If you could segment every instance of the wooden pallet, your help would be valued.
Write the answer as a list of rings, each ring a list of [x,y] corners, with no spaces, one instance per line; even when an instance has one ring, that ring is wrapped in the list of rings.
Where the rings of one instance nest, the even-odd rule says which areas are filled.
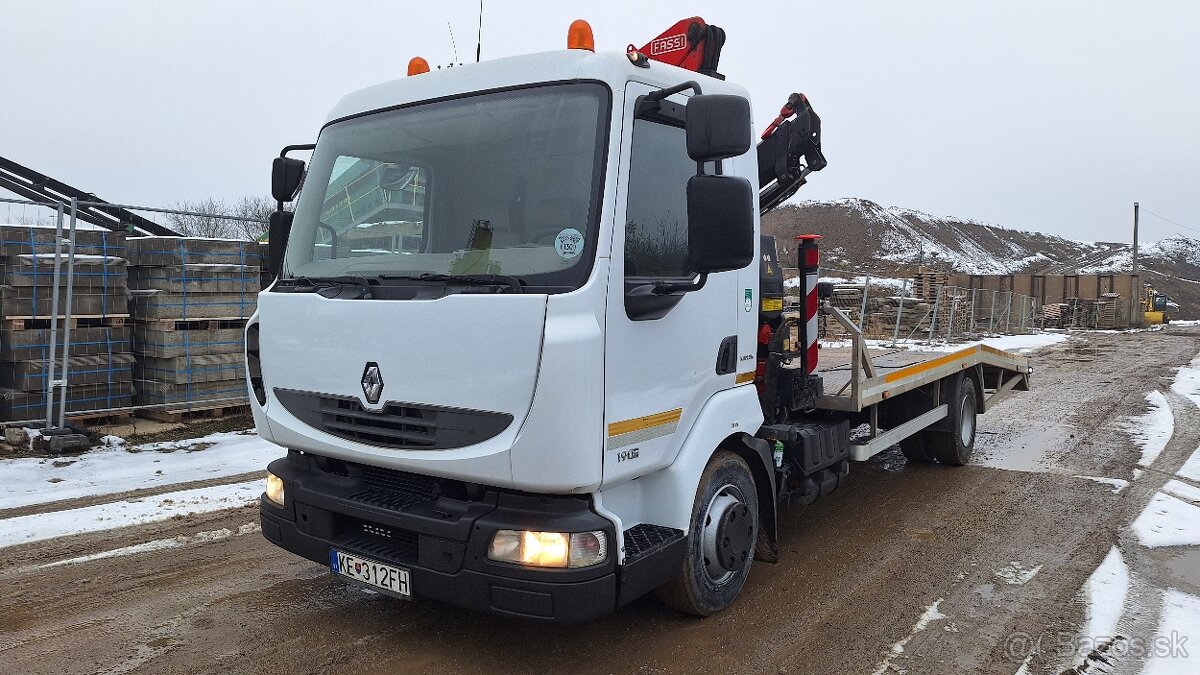
[[[129,314],[110,314],[108,315],[73,315],[68,322],[65,317],[37,316],[13,316],[0,318],[0,325],[7,329],[12,330],[45,329],[50,328],[53,321],[57,321],[60,328],[69,322],[70,328],[87,327],[123,327],[129,319]]]
[[[134,319],[133,321],[138,325],[157,330],[198,330],[244,328],[249,319],[241,317],[218,317],[216,318],[188,319],[164,319],[160,318],[146,319]]]
[[[148,409],[138,410],[136,414],[141,417],[162,422],[175,423],[181,423],[187,420],[204,419],[218,419],[226,416],[245,413],[249,411],[249,403],[240,403],[216,405],[205,405],[201,403],[192,406],[175,409]]]
[[[133,418],[134,413],[131,409],[127,411],[113,412],[87,412],[87,411],[75,413],[68,412],[66,415],[67,420],[73,422],[89,422],[88,426],[103,426],[113,424],[119,424],[127,422]]]

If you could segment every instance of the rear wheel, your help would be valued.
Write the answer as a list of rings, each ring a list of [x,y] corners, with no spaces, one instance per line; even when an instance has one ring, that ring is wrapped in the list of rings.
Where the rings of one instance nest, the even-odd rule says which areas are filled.
[[[732,604],[742,588],[750,570],[758,531],[758,501],[753,476],[744,460],[733,452],[717,451],[703,473],[698,487],[689,530],[687,553],[681,569],[675,578],[656,591],[660,599],[678,611],[699,616],[707,616],[720,611]]]
[[[930,463],[934,461],[934,457],[930,454],[924,431],[920,431],[902,440],[899,444],[902,452],[908,461],[916,463]]]
[[[957,381],[943,388],[943,401],[949,405],[949,416],[940,424],[927,430],[924,434],[931,455],[941,463],[954,466],[962,466],[968,461],[973,450],[976,431],[977,400],[974,379],[964,376],[958,376]]]

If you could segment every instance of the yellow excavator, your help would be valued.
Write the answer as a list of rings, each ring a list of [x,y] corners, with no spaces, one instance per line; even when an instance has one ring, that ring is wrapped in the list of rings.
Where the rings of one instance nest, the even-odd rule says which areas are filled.
[[[1168,312],[1169,295],[1157,292],[1151,285],[1146,284],[1141,304],[1144,315],[1144,321],[1146,325],[1167,324],[1171,322]]]

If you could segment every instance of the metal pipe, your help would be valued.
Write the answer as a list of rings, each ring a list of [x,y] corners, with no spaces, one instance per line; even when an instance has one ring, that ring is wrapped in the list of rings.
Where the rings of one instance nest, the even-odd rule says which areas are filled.
[[[69,247],[67,273],[66,306],[64,325],[62,366],[61,374],[62,388],[62,402],[59,409],[58,424],[60,428],[65,427],[65,413],[69,389],[69,366],[71,325],[76,245],[76,232],[78,203],[76,198],[71,198],[71,207],[69,237]]]
[[[892,347],[896,346],[898,343],[898,337],[905,298],[908,291],[909,278],[905,278],[903,284],[898,307],[893,336]]]
[[[865,331],[865,320],[866,316],[869,287],[871,277],[868,273],[865,278],[860,312],[859,331]]]
[[[46,387],[47,397],[46,417],[45,421],[47,429],[53,428],[53,412],[55,392],[55,363],[57,347],[57,319],[59,308],[59,283],[61,268],[62,231],[64,215],[64,205],[58,204],[57,211],[54,268],[52,279],[52,304],[50,320],[50,346],[47,367],[47,383]],[[36,243],[31,243],[32,253],[36,262],[37,251]],[[37,293],[36,281],[32,292]]]
[[[994,289],[992,293],[991,304],[989,314],[989,326],[988,333],[993,335],[994,331],[995,311],[996,294],[998,292]]]
[[[941,298],[944,286],[939,286],[935,298],[935,303],[932,311],[931,320],[928,337],[928,341],[932,343],[937,322]]]

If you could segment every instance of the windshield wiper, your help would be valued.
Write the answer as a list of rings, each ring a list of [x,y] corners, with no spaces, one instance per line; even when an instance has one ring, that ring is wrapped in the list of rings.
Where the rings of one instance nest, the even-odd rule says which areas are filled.
[[[490,274],[468,275],[458,275],[431,273],[424,273],[417,275],[380,275],[379,280],[410,280],[464,284],[487,287],[498,289],[507,288],[516,293],[524,293],[523,281],[512,276]]]
[[[312,277],[300,276],[281,280],[294,287],[298,290],[306,290],[310,292],[315,292],[324,297],[332,299],[368,299],[372,297],[372,292],[370,286],[373,281],[378,285],[378,278],[373,278],[358,276]]]

